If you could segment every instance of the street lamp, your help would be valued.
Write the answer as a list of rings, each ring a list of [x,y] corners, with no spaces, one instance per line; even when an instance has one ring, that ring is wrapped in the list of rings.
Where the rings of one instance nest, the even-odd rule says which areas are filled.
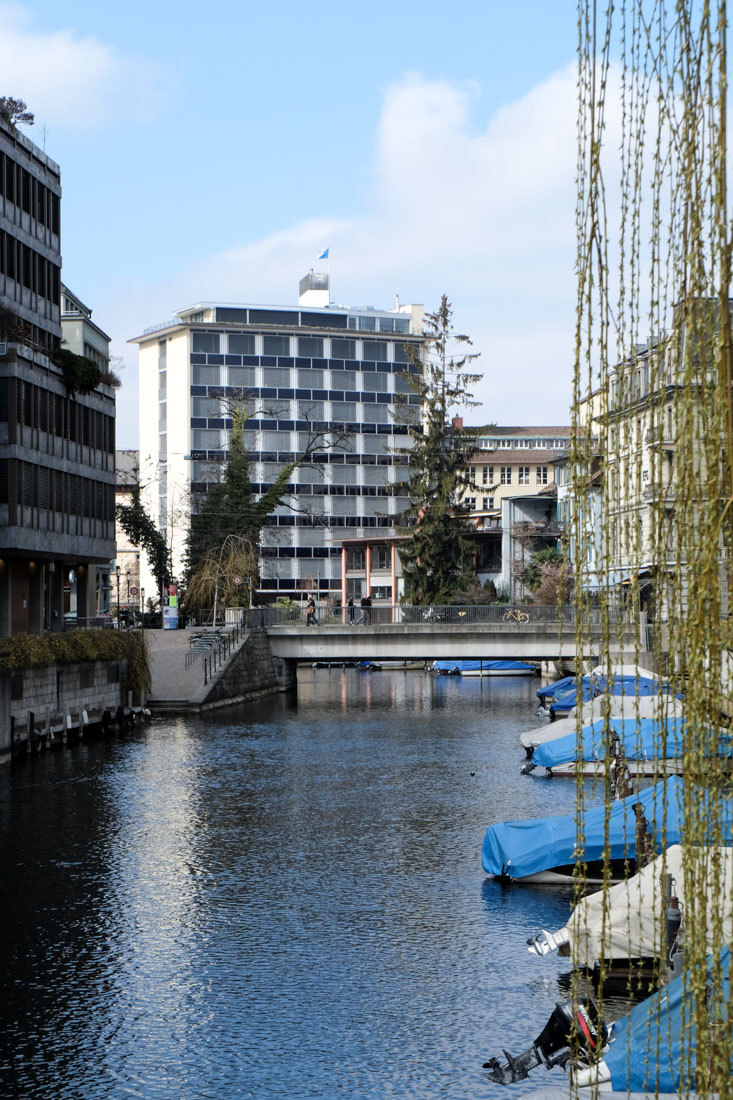
[[[145,603],[144,600],[144,588],[141,587],[140,590],[141,624],[141,629],[145,630],[144,629]]]
[[[117,627],[120,628],[120,574],[121,572],[119,564],[115,566],[117,597]]]

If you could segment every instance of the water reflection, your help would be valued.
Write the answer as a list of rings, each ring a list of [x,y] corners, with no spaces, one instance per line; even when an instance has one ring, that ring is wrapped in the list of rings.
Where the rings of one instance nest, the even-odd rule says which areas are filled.
[[[303,670],[296,695],[210,719],[162,722],[122,740],[47,757],[0,777],[0,835],[5,906],[0,1032],[0,1093],[25,1097],[265,1097],[506,1096],[483,1081],[480,1066],[486,1055],[538,1032],[556,1000],[563,961],[530,957],[524,940],[536,928],[560,926],[568,910],[566,892],[502,888],[480,872],[480,846],[487,824],[505,818],[568,811],[573,801],[573,784],[520,777],[518,733],[533,724],[534,681],[443,681],[422,673]]]

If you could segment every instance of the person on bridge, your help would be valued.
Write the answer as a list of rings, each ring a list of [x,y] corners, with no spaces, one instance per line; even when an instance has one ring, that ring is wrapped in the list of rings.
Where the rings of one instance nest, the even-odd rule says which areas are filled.
[[[347,602],[348,618],[349,625],[353,625],[354,621],[354,604],[353,597],[349,597]]]
[[[366,625],[370,625],[371,621],[371,611],[372,605],[370,597],[367,593],[361,599],[360,603],[361,611],[360,624]]]
[[[306,625],[310,626],[312,625],[316,625],[316,606],[313,597],[310,596],[306,605]]]

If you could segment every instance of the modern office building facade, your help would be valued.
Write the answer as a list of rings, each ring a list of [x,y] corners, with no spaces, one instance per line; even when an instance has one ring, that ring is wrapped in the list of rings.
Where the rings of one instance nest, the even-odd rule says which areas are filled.
[[[114,558],[114,391],[104,383],[88,394],[72,394],[54,357],[61,344],[60,170],[56,164],[6,120],[0,119],[0,636],[26,630],[61,629],[66,616],[91,617],[97,613],[96,565]]]
[[[405,477],[404,460],[394,450],[410,445],[405,418],[419,416],[419,399],[411,393],[404,373],[409,369],[407,344],[422,354],[423,307],[397,305],[392,311],[329,305],[328,276],[312,272],[301,281],[297,307],[236,306],[208,303],[193,306],[132,341],[139,345],[140,469],[143,502],[171,541],[175,573],[181,575],[189,520],[210,484],[219,479],[225,463],[232,426],[231,405],[244,401],[249,413],[244,435],[255,493],[263,494],[282,470],[318,437],[319,443],[312,460],[296,469],[282,506],[274,510],[263,536],[259,600],[311,591],[340,600],[342,593],[342,540],[393,533],[395,517],[407,503],[390,488]]]

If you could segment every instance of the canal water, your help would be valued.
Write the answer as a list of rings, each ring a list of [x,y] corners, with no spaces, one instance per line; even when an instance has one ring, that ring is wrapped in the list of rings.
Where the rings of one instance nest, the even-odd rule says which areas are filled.
[[[575,799],[572,781],[520,776],[519,732],[536,725],[535,679],[462,680],[412,672],[301,669],[297,693],[208,717],[159,720],[124,737],[41,757],[0,774],[0,878],[1,884],[0,1096],[68,1100],[141,1097],[147,1100],[229,1100],[234,1097],[457,1098],[507,1097],[564,1080],[561,1071],[536,1070],[532,1080],[508,1090],[486,1082],[480,1066],[489,1054],[521,1051],[539,1033],[562,991],[568,960],[529,956],[527,935],[564,924],[570,895],[554,888],[503,887],[482,874],[479,851],[487,824],[511,818],[569,812]]]

